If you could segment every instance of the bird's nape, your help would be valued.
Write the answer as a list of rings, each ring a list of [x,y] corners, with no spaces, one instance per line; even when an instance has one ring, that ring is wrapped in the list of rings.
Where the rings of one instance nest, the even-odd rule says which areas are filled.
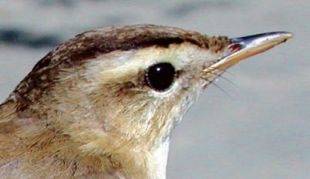
[[[135,25],[100,29],[83,33],[55,48],[42,59],[16,88],[5,103],[0,106],[0,175],[5,178],[44,178],[48,177],[63,178],[136,178],[164,179],[166,175],[166,165],[169,147],[170,134],[175,125],[179,122],[207,83],[213,80],[225,70],[243,59],[262,52],[290,38],[291,34],[282,32],[265,34],[231,39],[223,36],[211,37],[199,33],[178,28],[152,25]]]

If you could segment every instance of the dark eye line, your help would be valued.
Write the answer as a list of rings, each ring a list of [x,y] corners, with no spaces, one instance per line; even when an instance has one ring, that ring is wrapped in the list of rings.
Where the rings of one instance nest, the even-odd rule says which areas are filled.
[[[148,82],[147,82],[146,78],[148,70],[149,69],[141,69],[137,74],[137,80],[136,78],[135,82],[131,81],[124,82],[122,85],[122,90],[126,89],[129,90],[135,90],[133,91],[139,90],[139,91],[146,86],[149,88]],[[180,69],[178,70],[176,70],[173,79],[174,77],[174,81],[181,77],[184,72],[184,70]]]
[[[175,73],[175,79],[181,78],[180,77],[180,75],[181,77],[184,72],[184,70],[180,69],[181,70],[176,70]]]

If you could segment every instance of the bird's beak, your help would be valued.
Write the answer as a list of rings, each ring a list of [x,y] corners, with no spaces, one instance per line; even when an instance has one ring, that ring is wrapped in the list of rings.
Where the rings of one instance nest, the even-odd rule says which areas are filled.
[[[269,49],[286,41],[293,36],[291,33],[287,32],[269,32],[271,33],[266,33],[248,36],[244,37],[234,38],[230,39],[231,42],[227,49],[226,55],[215,63],[204,70],[204,74],[210,73],[214,73],[214,71],[223,71],[226,69],[242,60],[254,55],[261,53]]]

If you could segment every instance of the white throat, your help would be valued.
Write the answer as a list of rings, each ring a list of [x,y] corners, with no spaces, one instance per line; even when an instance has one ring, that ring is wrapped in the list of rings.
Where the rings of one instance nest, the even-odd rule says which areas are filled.
[[[169,138],[168,138],[160,145],[159,145],[157,149],[156,149],[152,152],[152,156],[150,158],[150,170],[151,174],[150,178],[153,179],[166,179],[166,170],[168,157],[169,149]]]

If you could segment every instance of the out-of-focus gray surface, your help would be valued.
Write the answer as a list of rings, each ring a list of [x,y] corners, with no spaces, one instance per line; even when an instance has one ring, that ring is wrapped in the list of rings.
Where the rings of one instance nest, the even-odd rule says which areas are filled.
[[[284,30],[293,32],[296,36],[287,43],[271,50],[263,55],[257,56],[232,68],[225,76],[233,83],[220,79],[215,83],[228,93],[228,95],[213,85],[209,87],[186,116],[183,122],[177,127],[172,139],[168,168],[168,178],[182,179],[195,178],[229,178],[243,179],[268,178],[273,179],[310,178],[310,109],[310,71],[309,47],[310,37],[310,2],[306,0],[291,1],[287,0],[260,0],[253,2],[242,0],[233,1],[223,0],[163,1],[145,1],[139,0],[129,1],[93,0],[89,1],[75,0],[0,0],[0,99],[3,100],[16,85],[31,69],[33,65],[51,49],[53,45],[66,39],[81,31],[104,26],[123,24],[150,23],[182,27],[214,35],[221,34],[233,37],[269,31]]]

